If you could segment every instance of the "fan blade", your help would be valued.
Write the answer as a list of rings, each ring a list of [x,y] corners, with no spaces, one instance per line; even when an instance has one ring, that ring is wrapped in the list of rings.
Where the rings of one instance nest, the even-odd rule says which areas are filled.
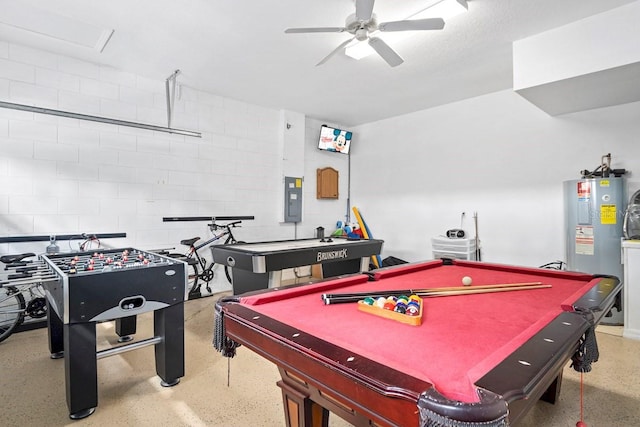
[[[409,20],[395,21],[380,23],[377,28],[381,31],[393,32],[394,31],[405,31],[428,30],[440,30],[444,28],[445,23],[442,18],[425,18],[427,19]]]
[[[355,37],[349,39],[342,43],[324,58],[315,66],[320,66],[326,62],[337,53],[342,49],[346,47],[351,41],[355,39]]]
[[[404,61],[398,54],[381,39],[376,37],[369,37],[368,44],[392,67],[398,66],[404,62]]]
[[[372,17],[374,4],[375,0],[356,0],[356,18],[361,21],[369,21]]]
[[[285,30],[285,33],[315,33],[336,32],[338,33],[343,32],[347,29],[343,27],[318,27],[314,28],[290,28]]]

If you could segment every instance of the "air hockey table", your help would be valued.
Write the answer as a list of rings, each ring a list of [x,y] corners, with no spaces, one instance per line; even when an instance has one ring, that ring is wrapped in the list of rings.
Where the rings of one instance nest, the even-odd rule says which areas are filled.
[[[213,262],[232,267],[233,294],[237,294],[281,286],[282,270],[289,268],[319,264],[323,264],[324,270],[323,277],[334,277],[340,275],[368,271],[370,256],[380,254],[383,244],[383,240],[369,239],[351,239],[337,237],[327,238],[317,238],[222,245],[212,246]]]

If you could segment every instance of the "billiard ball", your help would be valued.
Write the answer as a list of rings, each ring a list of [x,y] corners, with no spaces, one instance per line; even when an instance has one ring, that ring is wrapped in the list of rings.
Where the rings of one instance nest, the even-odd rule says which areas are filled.
[[[363,301],[364,304],[370,305],[374,305],[375,301],[374,298],[370,297],[366,297]]]
[[[406,303],[402,302],[399,301],[394,308],[394,311],[399,313],[401,314],[405,314],[407,307]]]
[[[468,276],[466,276],[462,278],[462,284],[465,286],[470,286],[472,283],[472,278]]]
[[[405,314],[409,316],[419,316],[420,312],[420,309],[418,305],[410,304],[409,304],[406,309],[406,310]]]

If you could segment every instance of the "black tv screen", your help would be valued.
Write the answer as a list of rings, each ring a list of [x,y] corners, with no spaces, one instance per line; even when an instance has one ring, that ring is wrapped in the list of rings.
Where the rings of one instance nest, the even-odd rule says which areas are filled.
[[[322,124],[319,140],[318,147],[321,150],[336,152],[344,154],[349,154],[352,136],[352,132],[331,127]]]

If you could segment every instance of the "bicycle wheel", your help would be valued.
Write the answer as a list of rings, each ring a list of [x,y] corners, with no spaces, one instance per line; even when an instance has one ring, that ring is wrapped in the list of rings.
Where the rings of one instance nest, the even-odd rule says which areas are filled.
[[[13,286],[0,287],[0,342],[2,342],[12,334],[16,327],[22,324],[24,320],[24,313],[26,306],[24,298],[17,288]]]
[[[226,264],[224,268],[225,274],[225,275],[229,283],[232,284],[232,268],[227,265]],[[247,242],[241,241],[236,241],[231,244],[243,244]]]

